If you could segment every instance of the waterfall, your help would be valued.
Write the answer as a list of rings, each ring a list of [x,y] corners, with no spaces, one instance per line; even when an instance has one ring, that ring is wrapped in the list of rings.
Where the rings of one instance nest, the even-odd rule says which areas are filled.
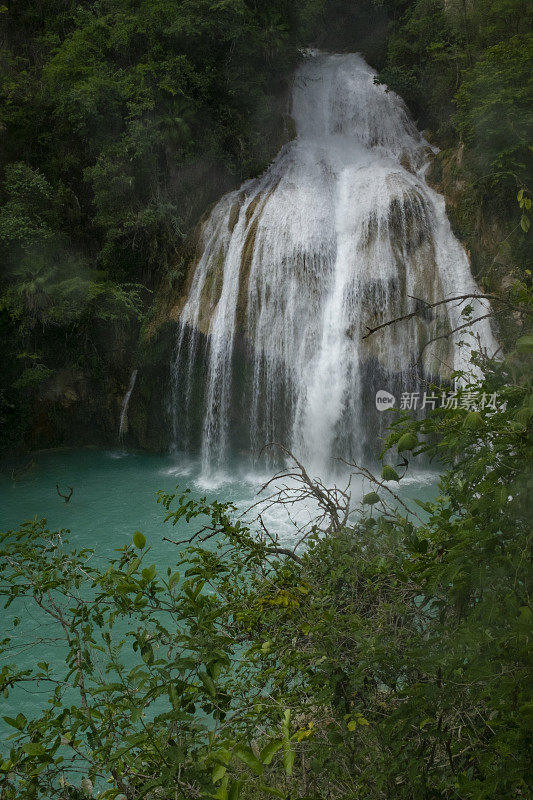
[[[456,345],[470,335],[465,330],[449,338],[441,335],[463,323],[462,304],[442,305],[429,314],[421,302],[415,317],[364,340],[366,329],[412,310],[418,297],[428,302],[477,291],[466,255],[451,231],[442,199],[424,180],[431,149],[413,123],[401,98],[374,81],[375,73],[358,54],[315,54],[308,56],[295,75],[290,108],[296,134],[264,174],[221,198],[201,228],[199,252],[193,264],[179,319],[175,357],[172,366],[172,406],[176,445],[200,449],[204,474],[223,469],[231,452],[243,450],[254,455],[268,441],[279,441],[323,475],[335,457],[364,459],[386,423],[373,405],[377,389],[397,392],[420,385],[421,376],[443,380],[468,361]],[[493,344],[489,324],[485,319],[474,330],[486,347]],[[438,340],[419,357],[422,346],[438,335]],[[484,301],[470,301],[477,317]]]
[[[134,369],[131,374],[128,388],[123,398],[121,405],[121,410],[118,435],[119,441],[122,441],[127,430],[128,425],[127,420],[127,415],[130,398],[136,381],[138,369]]]

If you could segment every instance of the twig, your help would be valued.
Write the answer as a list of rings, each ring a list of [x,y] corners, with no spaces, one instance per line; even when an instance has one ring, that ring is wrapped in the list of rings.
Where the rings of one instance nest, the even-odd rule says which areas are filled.
[[[499,303],[513,310],[523,313],[532,313],[532,310],[523,306],[517,306],[493,294],[468,293],[463,295],[447,298],[431,303],[419,298],[414,297],[409,295],[410,298],[422,303],[425,305],[426,309],[432,309],[448,303],[470,299],[488,300]],[[367,333],[362,336],[362,339],[366,339],[379,330],[394,324],[411,319],[419,314],[419,308],[409,313],[384,322],[372,328],[367,326]]]
[[[56,484],[56,488],[58,495],[64,499],[65,503],[69,502],[72,496],[73,492],[73,488],[71,487],[66,487],[71,490],[70,491],[68,495],[64,494],[62,494],[59,488],[58,484]]]
[[[436,336],[428,340],[422,347],[416,363],[420,363],[423,354],[427,347],[433,343],[439,340],[448,338],[457,332],[466,328],[470,327],[480,321],[488,318],[492,316],[492,314],[488,313],[465,323],[451,330],[447,333]]]

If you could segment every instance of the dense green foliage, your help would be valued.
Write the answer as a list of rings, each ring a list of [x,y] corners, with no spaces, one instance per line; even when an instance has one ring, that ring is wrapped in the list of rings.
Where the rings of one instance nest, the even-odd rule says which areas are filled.
[[[533,710],[531,690],[531,463],[533,452],[533,389],[530,366],[533,338],[524,335],[506,362],[489,364],[484,382],[464,387],[457,408],[438,408],[422,420],[399,418],[387,441],[387,458],[401,463],[384,467],[383,477],[374,479],[349,525],[333,512],[329,535],[307,530],[307,548],[298,560],[286,558],[269,539],[233,519],[232,505],[192,501],[189,494],[160,496],[169,523],[185,518],[199,533],[165,574],[158,574],[141,531],[113,563],[97,568],[90,552],[70,552],[61,532],[51,534],[41,521],[2,536],[1,592],[14,616],[22,601],[33,602],[53,620],[65,639],[66,677],[53,673],[45,662],[28,671],[5,666],[0,676],[4,695],[27,683],[50,687],[52,701],[37,719],[7,718],[14,737],[0,767],[0,785],[3,798],[172,798],[342,798],[358,800],[509,800],[532,795],[530,764]],[[446,466],[436,501],[407,507],[397,500],[394,488],[412,457],[424,452]],[[497,393],[497,412],[482,400]],[[470,411],[466,400],[484,408]]]
[[[387,55],[379,77],[404,97],[422,126],[429,129],[434,141],[442,148],[433,171],[438,189],[446,193],[453,227],[470,252],[476,277],[487,287],[499,291],[511,272],[521,276],[532,266],[529,242],[522,234],[530,225],[517,214],[513,200],[521,189],[530,199],[533,194],[533,116],[532,112],[533,8],[527,0],[417,0],[409,2],[384,1],[398,13],[388,41]]]
[[[165,275],[184,277],[179,245],[209,203],[236,182],[263,169],[282,143],[286,84],[314,14],[314,0],[294,4],[285,0],[197,2],[110,0],[80,3],[69,0],[51,0],[42,3],[16,2],[0,9],[2,31],[0,111],[1,154],[0,159],[0,256],[2,260],[0,331],[7,345],[2,348],[1,419],[4,444],[17,444],[26,425],[20,411],[36,396],[26,390],[65,367],[109,379],[109,371],[124,368],[120,352],[127,342],[120,331],[132,323],[149,300],[148,292],[139,292],[138,283],[153,289]],[[114,338],[117,348],[105,346]]]

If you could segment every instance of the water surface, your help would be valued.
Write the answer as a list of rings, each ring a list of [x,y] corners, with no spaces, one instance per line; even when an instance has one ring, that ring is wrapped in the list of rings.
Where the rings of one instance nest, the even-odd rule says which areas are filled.
[[[164,523],[165,510],[156,500],[158,490],[172,491],[190,489],[192,497],[232,501],[241,515],[257,498],[257,492],[270,474],[251,473],[237,462],[229,466],[225,474],[208,484],[200,478],[202,464],[188,457],[139,454],[84,449],[37,453],[19,462],[3,463],[0,472],[0,531],[16,528],[25,520],[46,518],[50,530],[68,529],[67,538],[74,549],[91,548],[102,563],[117,556],[116,550],[131,542],[133,533],[138,529],[144,534],[151,549],[147,563],[154,563],[162,572],[177,562],[180,553],[174,544],[163,540],[165,536],[175,539],[189,537],[195,529],[184,521],[173,527]],[[1,660],[16,664],[21,668],[29,668],[39,661],[48,661],[57,675],[64,672],[64,647],[57,637],[55,625],[31,602],[21,600],[2,613],[2,636],[13,630],[14,618],[20,620],[15,632],[15,647]],[[45,705],[49,689],[19,688],[1,701],[0,716],[15,716],[21,711],[30,719]],[[437,474],[427,471],[415,473],[401,484],[400,493],[404,500],[414,497],[428,498],[436,494]],[[296,532],[281,509],[273,509],[264,516],[265,522],[288,546],[296,541]],[[315,509],[308,504],[295,513],[299,526],[312,518]],[[56,484],[64,495],[71,486],[74,492],[68,504],[57,494]],[[353,488],[355,499],[371,487],[356,483]],[[2,736],[13,731],[0,722]],[[217,542],[211,541],[207,546],[215,547]]]

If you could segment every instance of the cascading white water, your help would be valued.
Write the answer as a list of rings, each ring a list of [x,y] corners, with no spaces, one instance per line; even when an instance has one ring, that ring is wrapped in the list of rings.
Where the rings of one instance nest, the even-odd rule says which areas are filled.
[[[134,369],[131,374],[128,388],[123,398],[121,405],[121,410],[118,435],[118,438],[121,443],[127,430],[127,416],[130,398],[135,385],[138,372],[138,370]]]
[[[420,313],[412,319],[363,341],[366,328],[413,310],[415,296],[428,302],[477,291],[466,256],[450,229],[442,199],[424,182],[430,147],[416,129],[400,97],[374,82],[375,74],[360,56],[315,54],[307,58],[295,76],[290,109],[297,137],[285,146],[265,174],[220,199],[202,229],[199,252],[180,317],[173,377],[174,432],[176,441],[195,436],[194,412],[200,409],[202,466],[206,474],[223,468],[232,447],[255,453],[267,442],[277,440],[323,474],[334,457],[363,458],[370,432],[376,431],[375,390],[407,387],[417,374],[445,377],[465,364],[455,343],[466,333],[441,338],[424,351],[420,369],[416,366],[422,346],[431,339],[462,324],[461,304],[443,305],[429,315],[419,303]],[[474,326],[485,347],[493,343],[487,320]],[[469,301],[476,312],[483,311],[482,301]]]

